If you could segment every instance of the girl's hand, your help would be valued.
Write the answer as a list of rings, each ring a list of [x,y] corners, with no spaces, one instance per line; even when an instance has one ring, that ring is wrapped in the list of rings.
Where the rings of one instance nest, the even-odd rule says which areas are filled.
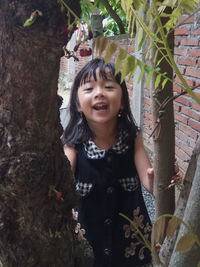
[[[153,183],[154,175],[154,169],[152,168],[147,168],[147,174],[148,178],[152,180]]]

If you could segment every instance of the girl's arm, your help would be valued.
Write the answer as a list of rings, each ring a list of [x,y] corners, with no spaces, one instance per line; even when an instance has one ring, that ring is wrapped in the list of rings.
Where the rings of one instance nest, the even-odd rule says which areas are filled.
[[[141,181],[146,190],[153,194],[153,182],[154,172],[147,154],[144,147],[141,133],[139,131],[138,134],[136,138],[135,139],[135,145],[134,150],[135,148],[134,155],[135,163],[138,174]]]
[[[71,166],[72,172],[74,173],[76,165],[76,151],[74,147],[70,147],[66,145],[64,145],[64,152],[68,159],[69,159]]]

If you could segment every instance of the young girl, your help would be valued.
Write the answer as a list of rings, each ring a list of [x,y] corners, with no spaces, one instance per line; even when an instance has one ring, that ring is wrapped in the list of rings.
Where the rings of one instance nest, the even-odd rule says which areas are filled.
[[[151,223],[146,209],[141,191],[141,187],[140,180],[148,191],[152,193],[153,187],[153,170],[145,151],[142,140],[141,134],[135,124],[131,113],[127,88],[125,82],[121,83],[121,75],[119,72],[115,77],[115,70],[114,66],[111,62],[104,67],[104,60],[100,58],[96,58],[86,64],[76,77],[72,89],[70,103],[70,119],[63,136],[64,147],[64,151],[69,160],[76,179],[76,187],[80,194],[80,200],[77,208],[78,214],[78,220],[81,226],[85,231],[85,236],[94,250],[95,263],[94,267],[136,267],[147,266],[151,261],[151,255],[140,235],[131,224],[118,213],[122,213],[132,220],[147,239],[150,239],[151,229]]]

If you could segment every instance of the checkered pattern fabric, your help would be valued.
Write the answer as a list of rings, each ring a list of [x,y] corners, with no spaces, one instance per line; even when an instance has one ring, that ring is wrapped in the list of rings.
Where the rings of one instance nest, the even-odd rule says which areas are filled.
[[[82,197],[87,195],[91,190],[92,188],[92,184],[90,183],[86,183],[78,182],[76,185],[76,189]]]
[[[138,179],[136,175],[135,177],[131,177],[123,178],[119,179],[119,181],[121,185],[125,191],[130,191],[128,192],[135,191],[137,189],[138,185]]]
[[[92,140],[89,140],[88,142],[84,144],[84,147],[87,154],[88,158],[93,159],[101,159],[105,157],[106,152],[107,151],[103,149],[99,149]],[[120,133],[119,140],[116,145],[114,145],[111,149],[115,151],[116,153],[121,154],[127,151],[128,147],[128,146],[124,141],[128,134],[128,133],[124,131]]]

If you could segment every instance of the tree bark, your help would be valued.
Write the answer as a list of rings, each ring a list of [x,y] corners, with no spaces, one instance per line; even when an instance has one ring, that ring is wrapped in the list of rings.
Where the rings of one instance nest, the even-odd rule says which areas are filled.
[[[154,186],[155,204],[156,216],[157,218],[161,215],[168,213],[169,214],[173,214],[175,206],[175,198],[174,189],[168,189],[171,179],[174,174],[174,166],[175,144],[174,114],[173,111],[173,103],[171,102],[167,105],[164,111],[159,112],[159,109],[162,102],[168,97],[172,97],[173,93],[173,86],[171,83],[167,82],[164,88],[160,88],[155,89],[154,86],[156,78],[156,74],[154,72],[151,82],[150,86],[151,94],[151,103],[152,113],[153,129],[159,124],[153,136],[154,164]],[[162,60],[158,67],[160,68],[160,72],[162,73],[166,72],[168,77],[173,80],[173,71],[169,64],[164,60]],[[168,45],[173,52],[174,42],[173,32],[168,35]],[[154,46],[151,51],[151,64],[154,65],[154,58],[157,48]],[[154,24],[153,32],[157,31]],[[158,54],[157,61],[162,57]],[[167,21],[163,19],[162,21],[163,25]],[[162,116],[161,112],[163,112]]]
[[[193,232],[198,238],[200,241],[200,230],[199,232],[200,226],[200,193],[199,195],[200,189],[200,145],[198,148],[197,160],[196,163],[197,163],[196,168],[194,179],[187,203],[185,211],[183,218],[183,221],[189,225]],[[181,237],[188,233],[188,232],[184,225],[181,224],[181,226],[176,240],[176,244],[173,251],[169,265],[169,267],[180,267],[197,266],[200,261],[200,246],[199,246],[195,243],[192,248],[189,251],[185,252],[176,252],[176,246]]]
[[[195,174],[197,166],[197,160],[200,153],[200,137],[199,137],[195,147],[192,154],[187,171],[186,172],[184,179],[183,188],[180,193],[176,206],[176,209],[174,215],[182,220],[185,213],[185,211],[188,199],[191,189],[192,184]],[[163,262],[167,267],[168,265],[174,249],[177,238],[177,237],[179,230],[179,226],[171,238],[165,238],[165,240],[161,248],[160,252],[160,256],[161,262]]]
[[[60,29],[62,20],[59,7],[56,0],[13,1],[1,0],[0,7],[0,92],[0,227],[0,260],[4,267],[18,266],[22,267],[37,266],[41,267],[62,266],[74,266],[74,246],[73,225],[71,210],[77,198],[74,188],[74,181],[68,160],[64,157],[60,138],[62,131],[59,121],[59,106],[57,102],[57,84],[60,58],[63,45],[68,41],[61,38]],[[33,25],[26,28],[22,24],[30,17],[31,13],[38,8],[43,14],[37,18]],[[79,0],[68,3],[71,8],[80,14]],[[62,192],[62,198],[57,195],[57,191]]]

